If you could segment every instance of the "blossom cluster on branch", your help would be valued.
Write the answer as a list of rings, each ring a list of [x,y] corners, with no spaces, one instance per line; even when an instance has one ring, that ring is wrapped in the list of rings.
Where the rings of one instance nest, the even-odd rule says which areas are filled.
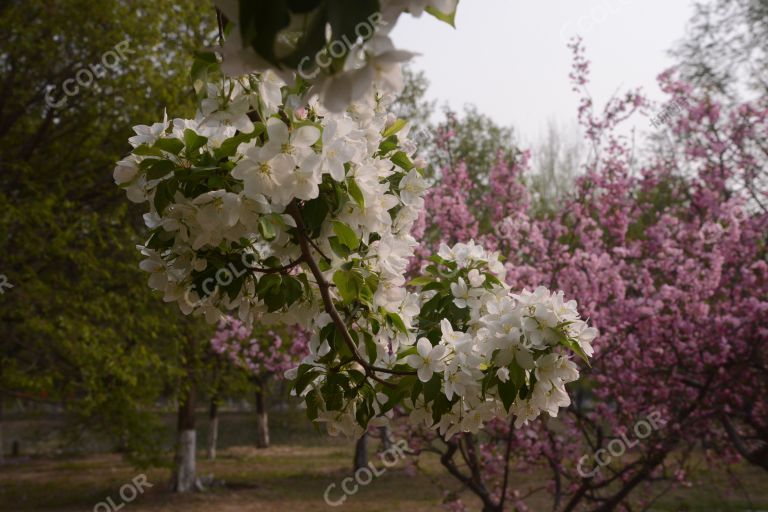
[[[232,77],[254,72],[276,71],[287,81],[291,81],[294,73],[311,82],[326,107],[335,112],[344,111],[350,104],[363,98],[373,86],[385,93],[397,93],[403,86],[401,64],[414,56],[412,52],[396,49],[389,35],[403,12],[419,18],[425,12],[446,23],[454,24],[458,0],[358,0],[351,2],[340,0],[308,0],[298,3],[285,0],[248,1],[216,0],[216,4],[224,14],[228,22],[229,35],[219,51],[223,57],[222,70]]]
[[[393,407],[406,403],[416,416],[448,437],[460,430],[477,431],[487,419],[515,414],[520,425],[546,411],[552,415],[570,402],[563,386],[579,376],[572,355],[588,358],[596,331],[579,318],[575,303],[542,288],[513,295],[504,282],[500,257],[471,242],[441,248],[424,275],[407,285],[406,274],[417,243],[410,231],[423,208],[427,182],[406,122],[387,112],[394,95],[373,85],[341,111],[326,108],[317,87],[298,76],[287,82],[272,70],[227,78],[205,61],[207,82],[196,118],[168,120],[134,129],[133,152],[119,163],[113,176],[132,201],[148,205],[144,218],[151,235],[141,248],[150,286],[163,294],[164,301],[177,302],[184,313],[202,314],[212,323],[232,314],[250,328],[256,320],[266,324],[299,325],[311,333],[308,356],[288,374],[295,381],[294,391],[304,399],[310,419],[325,422],[332,433],[358,434],[373,421],[385,421]]]

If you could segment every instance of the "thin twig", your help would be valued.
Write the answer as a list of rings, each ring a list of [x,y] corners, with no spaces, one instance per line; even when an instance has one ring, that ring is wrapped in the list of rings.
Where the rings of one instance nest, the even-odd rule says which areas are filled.
[[[278,267],[271,268],[249,267],[252,271],[264,274],[278,273],[282,273],[287,271],[301,264],[305,260],[303,255],[297,259],[285,265]]]

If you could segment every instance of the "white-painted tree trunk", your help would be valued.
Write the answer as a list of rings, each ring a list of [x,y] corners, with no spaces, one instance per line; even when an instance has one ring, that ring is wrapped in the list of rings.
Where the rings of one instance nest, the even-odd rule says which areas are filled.
[[[265,393],[262,386],[256,391],[256,407],[257,435],[256,444],[258,448],[265,448],[269,447],[270,441],[269,435],[268,414],[265,397]]]
[[[196,477],[196,430],[183,430],[178,433],[178,439],[173,490],[180,493],[190,492],[195,489]]]
[[[193,384],[187,391],[183,399],[179,404],[178,413],[176,454],[174,470],[171,485],[172,491],[180,493],[194,492],[196,485],[196,426],[195,415],[196,391]]]
[[[207,456],[209,460],[215,460],[216,456],[217,443],[218,439],[218,427],[219,423],[218,410],[218,404],[215,399],[211,401],[209,416],[209,422],[208,443]]]

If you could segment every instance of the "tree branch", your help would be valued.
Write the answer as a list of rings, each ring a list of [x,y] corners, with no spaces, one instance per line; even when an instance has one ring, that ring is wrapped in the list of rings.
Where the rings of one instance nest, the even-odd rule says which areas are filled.
[[[367,362],[358,352],[356,344],[350,333],[346,324],[336,308],[330,293],[330,285],[324,276],[312,254],[310,244],[300,211],[295,201],[287,207],[286,211],[295,221],[297,225],[297,235],[302,254],[303,261],[308,265],[317,283],[326,312],[331,318],[351,352],[354,360],[364,367],[367,375],[376,381],[389,386],[394,386],[394,384],[386,381],[377,376],[374,372],[388,373],[398,375],[415,375],[415,372],[400,371],[375,366]]]

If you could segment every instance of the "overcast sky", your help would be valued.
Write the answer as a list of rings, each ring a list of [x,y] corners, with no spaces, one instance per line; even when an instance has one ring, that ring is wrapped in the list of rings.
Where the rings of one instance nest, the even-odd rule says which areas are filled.
[[[616,91],[639,86],[654,100],[661,100],[662,96],[656,84],[656,76],[673,63],[666,52],[685,32],[686,23],[693,11],[691,0],[460,0],[455,29],[428,16],[419,19],[403,16],[392,33],[397,47],[421,53],[413,62],[413,67],[424,71],[430,82],[429,97],[459,109],[466,103],[472,103],[501,124],[515,126],[521,142],[537,140],[550,118],[565,126],[576,122],[577,96],[571,91],[568,75],[570,68],[570,52],[566,47],[567,39],[578,33],[582,36],[592,65],[592,95],[599,105]]]

